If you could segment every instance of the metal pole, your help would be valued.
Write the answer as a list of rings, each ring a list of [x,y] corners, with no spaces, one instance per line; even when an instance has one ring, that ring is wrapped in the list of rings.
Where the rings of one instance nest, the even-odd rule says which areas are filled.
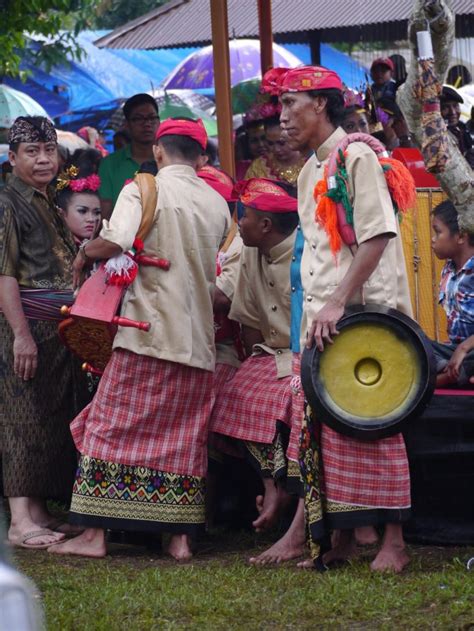
[[[271,0],[258,0],[259,33],[260,39],[261,71],[263,76],[266,71],[273,67],[273,41]]]
[[[234,178],[235,176],[235,163],[233,143],[233,129],[230,72],[230,60],[228,34],[228,23],[227,0],[210,0],[214,72],[214,77],[219,146],[219,154],[221,167]]]

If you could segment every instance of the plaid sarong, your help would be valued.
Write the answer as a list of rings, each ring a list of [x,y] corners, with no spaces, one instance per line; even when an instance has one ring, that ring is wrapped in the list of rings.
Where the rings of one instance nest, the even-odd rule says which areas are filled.
[[[217,394],[216,400],[210,422],[210,431],[247,441],[271,444],[276,434],[276,425],[279,420],[289,426],[291,422],[291,395],[289,387],[291,380],[290,376],[278,379],[275,358],[270,355],[251,356],[242,363],[232,380],[226,382]]]
[[[107,462],[147,467],[176,474],[204,476],[207,470],[207,438],[208,422],[213,403],[213,372],[136,354],[126,350],[118,349],[113,351],[111,359],[106,368],[93,401],[72,423],[71,430],[77,449],[83,454]]]
[[[321,430],[321,450],[323,462],[323,484],[327,501],[354,506],[360,506],[378,509],[406,509],[410,507],[410,478],[408,460],[404,440],[402,434],[375,441],[360,441],[340,434],[322,423]]]

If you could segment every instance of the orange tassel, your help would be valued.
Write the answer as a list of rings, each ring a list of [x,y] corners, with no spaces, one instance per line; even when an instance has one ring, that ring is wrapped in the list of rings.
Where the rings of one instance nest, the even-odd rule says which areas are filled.
[[[379,158],[379,162],[383,165],[387,165],[390,167],[384,173],[391,196],[397,207],[400,212],[405,212],[416,205],[416,189],[413,177],[404,164],[398,160],[390,158]]]
[[[340,251],[342,243],[341,237],[338,228],[336,206],[335,202],[330,198],[326,194],[328,190],[327,183],[327,165],[325,171],[325,177],[318,181],[314,189],[313,196],[316,202],[315,219],[318,224],[324,228],[328,236],[331,252],[335,255]]]

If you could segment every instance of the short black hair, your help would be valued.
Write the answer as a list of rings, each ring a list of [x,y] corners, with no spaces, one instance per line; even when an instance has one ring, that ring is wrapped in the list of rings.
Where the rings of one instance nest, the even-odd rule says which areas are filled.
[[[140,106],[145,104],[149,104],[153,106],[158,115],[158,106],[156,101],[151,95],[144,93],[140,93],[134,95],[127,100],[123,106],[123,112],[126,119],[129,120],[134,109]]]
[[[326,98],[327,101],[326,106],[326,112],[331,124],[336,127],[340,125],[344,118],[344,100],[342,92],[335,88],[331,88],[323,90],[311,90],[307,93],[313,98],[317,97],[317,96]]]
[[[270,127],[280,126],[280,117],[278,116],[270,116],[272,117],[265,118],[263,122],[264,128],[266,130]]]
[[[432,211],[432,215],[437,218],[448,227],[450,234],[453,236],[461,232],[458,221],[458,213],[453,203],[449,200],[445,200],[436,206]],[[474,245],[474,234],[467,233],[469,245]]]
[[[82,149],[76,149],[68,161],[69,165],[74,165],[78,168],[80,173],[88,173],[86,174],[98,173],[99,165],[101,161],[102,157],[101,153],[97,150],[93,148]],[[83,176],[87,178],[87,175]]]
[[[277,213],[265,212],[254,209],[257,216],[261,218],[266,218],[270,217],[273,225],[277,232],[286,236],[290,235],[298,225],[299,219],[298,213],[294,212]]]
[[[203,154],[202,146],[195,140],[188,136],[173,134],[162,136],[158,139],[157,144],[161,144],[169,155],[186,160],[191,162],[195,160]]]
[[[18,143],[10,143],[9,146],[9,150],[13,152],[13,153],[17,153],[18,151],[18,149],[21,143],[17,142]]]

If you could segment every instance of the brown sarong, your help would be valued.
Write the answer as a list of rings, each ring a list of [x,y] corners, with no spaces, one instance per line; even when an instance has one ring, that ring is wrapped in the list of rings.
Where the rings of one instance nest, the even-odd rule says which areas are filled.
[[[38,348],[38,367],[35,377],[29,381],[24,381],[13,374],[13,335],[10,327],[4,316],[0,314],[0,450],[2,455],[3,493],[9,497],[35,497],[68,500],[71,494],[77,460],[76,453],[69,428],[69,423],[88,401],[87,385],[85,375],[80,368],[80,364],[60,342],[57,331],[57,322],[29,319],[29,328]]]

